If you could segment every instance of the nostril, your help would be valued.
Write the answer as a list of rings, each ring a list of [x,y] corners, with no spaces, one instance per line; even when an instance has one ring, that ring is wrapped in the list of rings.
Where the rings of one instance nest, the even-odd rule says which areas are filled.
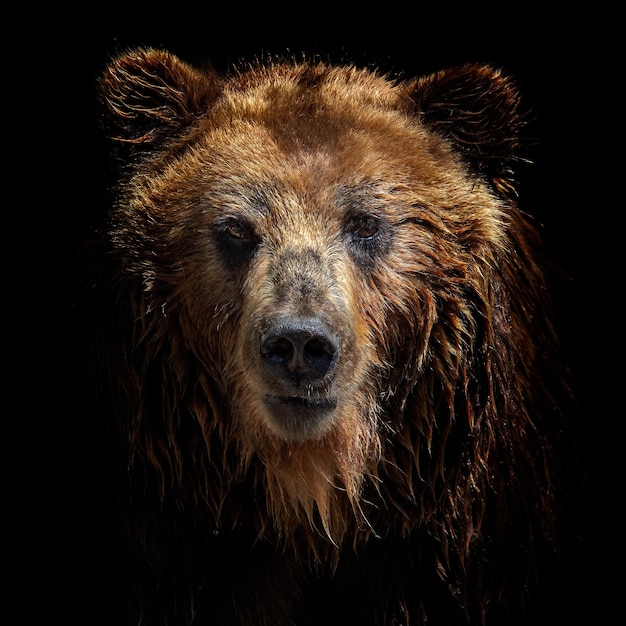
[[[288,360],[293,355],[294,347],[290,340],[282,336],[276,336],[268,335],[265,340],[261,342],[261,352],[263,357],[280,361]]]
[[[336,348],[333,342],[325,338],[315,338],[308,340],[304,346],[303,355],[306,363],[311,367],[321,370],[324,368],[328,369],[333,359],[336,352]]]
[[[323,321],[317,318],[286,318],[282,317],[274,321],[261,337],[260,346],[260,353],[263,362],[276,376],[298,382],[303,379],[314,380],[323,378],[332,367],[337,355],[339,347],[339,340]]]
[[[305,348],[305,354],[309,355],[314,358],[334,355],[336,349],[330,341],[331,340],[317,338],[313,338],[306,343]]]

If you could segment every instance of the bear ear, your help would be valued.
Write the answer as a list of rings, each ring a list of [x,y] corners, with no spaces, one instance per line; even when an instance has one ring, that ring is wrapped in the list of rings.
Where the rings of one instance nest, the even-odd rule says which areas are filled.
[[[112,138],[119,141],[146,148],[155,147],[165,139],[174,136],[190,123],[215,100],[220,90],[218,78],[214,71],[201,72],[183,62],[168,52],[151,49],[137,49],[120,56],[109,65],[99,80],[99,90],[104,110],[104,122]]]
[[[441,71],[419,79],[413,83],[411,97],[415,112],[427,126],[447,138],[461,151],[472,168],[489,179],[500,193],[508,195],[513,192],[515,165],[520,159],[518,153],[520,146],[520,132],[525,123],[525,117],[519,110],[520,95],[514,83],[498,70],[485,65],[468,64]]]

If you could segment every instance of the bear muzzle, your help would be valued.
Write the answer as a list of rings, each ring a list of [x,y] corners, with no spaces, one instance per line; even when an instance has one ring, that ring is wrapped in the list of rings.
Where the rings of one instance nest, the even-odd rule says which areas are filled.
[[[303,435],[307,432],[316,430],[333,415],[337,407],[337,397],[334,386],[341,345],[341,339],[328,322],[319,316],[304,316],[280,315],[272,320],[259,335],[259,357],[265,380],[269,383],[263,398],[266,409],[274,423],[282,430]]]

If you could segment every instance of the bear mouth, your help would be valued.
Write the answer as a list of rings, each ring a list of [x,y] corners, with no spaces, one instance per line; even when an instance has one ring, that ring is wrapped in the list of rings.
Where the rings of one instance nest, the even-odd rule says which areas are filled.
[[[278,397],[274,398],[266,398],[266,402],[270,404],[277,403],[298,408],[326,411],[331,410],[335,410],[337,406],[337,400],[329,398],[315,399],[308,397]]]
[[[336,398],[330,397],[319,398],[292,396],[265,396],[264,401],[272,423],[287,439],[310,439],[320,435],[333,420],[338,402]]]

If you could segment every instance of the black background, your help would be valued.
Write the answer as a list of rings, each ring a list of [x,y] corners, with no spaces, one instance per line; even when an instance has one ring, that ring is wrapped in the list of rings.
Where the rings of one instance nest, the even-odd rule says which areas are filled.
[[[347,5],[291,4],[282,9],[152,3],[144,8],[130,4],[42,14],[39,10],[6,27],[20,37],[9,61],[16,78],[7,81],[4,99],[8,108],[21,110],[20,122],[5,120],[6,133],[17,138],[6,183],[20,198],[7,213],[19,223],[6,234],[14,265],[21,268],[7,307],[24,331],[20,333],[8,395],[19,393],[15,420],[22,428],[20,462],[11,464],[10,485],[18,484],[11,510],[17,514],[20,552],[16,565],[20,607],[29,615],[42,608],[65,622],[89,624],[90,598],[98,580],[98,561],[90,537],[89,478],[81,469],[81,412],[77,410],[72,348],[81,330],[76,315],[76,281],[80,271],[77,249],[91,226],[100,218],[110,178],[108,145],[100,130],[97,115],[95,81],[109,59],[126,48],[141,45],[167,48],[189,62],[210,62],[220,71],[239,59],[264,53],[305,52],[377,67],[411,77],[470,60],[488,62],[515,76],[534,118],[530,130],[539,140],[530,155],[535,164],[523,174],[520,204],[542,222],[546,242],[566,272],[566,284],[557,294],[565,346],[573,373],[578,407],[570,422],[579,439],[589,481],[576,508],[581,542],[571,548],[571,569],[555,600],[565,623],[608,624],[617,605],[618,583],[623,575],[623,542],[621,460],[623,403],[618,404],[623,366],[621,245],[617,233],[623,201],[615,192],[614,130],[622,113],[613,64],[618,53],[612,27],[619,18],[599,5],[590,12],[551,13],[524,5],[500,5],[490,10],[446,6],[439,11],[416,4]]]

